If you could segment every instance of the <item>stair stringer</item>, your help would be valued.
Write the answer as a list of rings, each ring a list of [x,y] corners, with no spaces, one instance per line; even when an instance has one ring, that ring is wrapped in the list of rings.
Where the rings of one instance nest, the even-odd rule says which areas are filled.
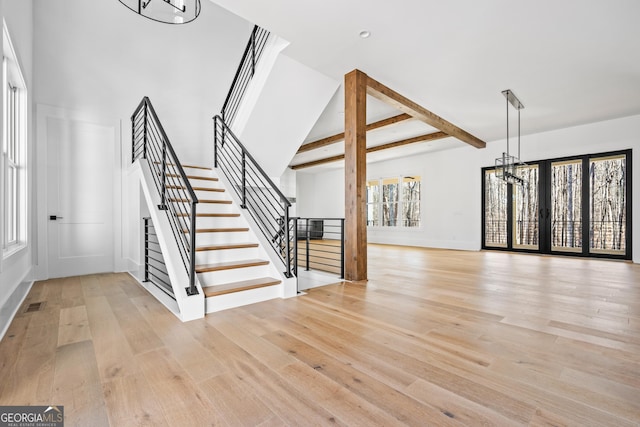
[[[245,209],[240,208],[238,211],[259,243],[261,249],[266,257],[271,261],[270,265],[274,267],[273,272],[282,282],[279,286],[280,290],[279,298],[290,298],[298,295],[297,286],[297,276],[288,277],[284,274],[286,267],[280,258],[271,248],[271,244],[261,231],[259,227],[249,212]],[[218,173],[218,170],[214,169],[214,172],[218,178],[221,185],[225,188],[226,192],[233,202],[236,207],[241,206],[241,201],[227,177],[222,173]]]
[[[155,185],[152,172],[146,159],[139,159],[135,162],[139,164],[137,171],[143,192],[157,235],[177,305],[178,310],[177,314],[175,308],[165,302],[166,298],[158,298],[157,292],[152,292],[162,303],[184,322],[201,318],[205,316],[205,296],[200,284],[196,279],[197,295],[187,295],[186,289],[189,285],[189,276],[185,268],[166,213],[158,208],[161,197]]]

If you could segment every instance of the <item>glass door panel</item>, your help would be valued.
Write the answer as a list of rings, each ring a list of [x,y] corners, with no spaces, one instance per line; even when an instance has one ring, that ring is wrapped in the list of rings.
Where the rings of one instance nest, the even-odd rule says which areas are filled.
[[[593,253],[623,255],[626,253],[626,239],[627,187],[626,154],[589,159],[589,186],[590,190],[589,199],[589,251]]]
[[[484,243],[486,247],[499,247],[506,248],[508,244],[507,235],[507,199],[508,201],[507,190],[508,186],[504,180],[497,178],[495,169],[485,170],[484,177],[484,183],[485,187],[484,196]]]
[[[518,176],[524,179],[526,185],[513,185],[513,248],[535,250],[539,249],[539,166],[535,164],[533,165],[528,165],[518,168]]]
[[[551,251],[557,251],[581,253],[582,251],[582,159],[573,159],[566,161],[551,162],[551,201],[550,205],[551,227]]]

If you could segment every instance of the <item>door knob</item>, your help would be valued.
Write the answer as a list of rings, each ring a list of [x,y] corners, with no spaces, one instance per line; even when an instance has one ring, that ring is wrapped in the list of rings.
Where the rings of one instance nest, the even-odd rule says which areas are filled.
[[[63,217],[54,215],[50,215],[49,218],[51,220],[63,219]]]

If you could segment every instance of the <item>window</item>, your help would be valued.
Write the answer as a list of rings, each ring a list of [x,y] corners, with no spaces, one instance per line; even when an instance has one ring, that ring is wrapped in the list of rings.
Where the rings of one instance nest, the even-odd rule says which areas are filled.
[[[26,135],[26,99],[26,89],[6,27],[4,27],[3,54],[3,103],[4,117],[1,172],[2,180],[2,188],[0,202],[3,220],[1,235],[3,253],[5,257],[26,245]]]
[[[631,259],[631,237],[628,231],[631,227],[631,182],[629,178],[631,167],[631,149],[617,152],[586,155],[536,161],[519,168],[519,176],[523,177],[526,185],[519,186],[509,184],[497,179],[494,168],[483,168],[483,248],[500,248],[545,253]]]
[[[396,227],[419,227],[420,223],[421,205],[420,206],[421,182],[420,177],[413,176],[399,177],[370,180],[367,183],[367,226]]]
[[[380,193],[379,180],[372,181],[367,181],[367,226],[376,226],[380,225],[379,221],[380,213]]]
[[[398,195],[399,189],[399,181],[396,177],[391,179],[386,179],[382,180],[382,226],[396,226],[398,223],[398,203],[399,199]]]
[[[402,187],[402,226],[407,227],[418,227],[420,224],[420,177],[404,177]]]
[[[489,169],[484,172],[484,242],[487,247],[507,247],[507,184],[496,176],[496,169]]]
[[[589,201],[589,233],[590,239],[589,248],[592,253],[613,254],[624,254],[626,242],[626,214],[627,210],[626,189],[627,180],[626,175],[626,155],[618,155],[589,159],[589,180],[590,184]]]

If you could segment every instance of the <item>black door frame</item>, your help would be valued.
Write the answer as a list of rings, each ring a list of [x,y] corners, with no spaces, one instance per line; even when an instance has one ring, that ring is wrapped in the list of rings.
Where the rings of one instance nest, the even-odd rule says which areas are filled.
[[[539,217],[539,227],[538,249],[520,248],[513,248],[513,184],[507,184],[507,247],[486,246],[485,221],[485,177],[486,171],[495,170],[495,165],[481,168],[482,197],[481,206],[481,227],[482,233],[481,244],[482,250],[491,250],[572,256],[632,260],[632,172],[632,149],[595,153],[526,162],[530,165],[539,165]],[[589,160],[593,158],[610,157],[608,156],[626,155],[626,217],[625,254],[590,253],[589,204],[590,191],[589,172]],[[551,219],[550,215],[551,207],[551,164],[571,160],[582,160],[582,242],[582,252],[560,251],[553,251],[551,247]]]

